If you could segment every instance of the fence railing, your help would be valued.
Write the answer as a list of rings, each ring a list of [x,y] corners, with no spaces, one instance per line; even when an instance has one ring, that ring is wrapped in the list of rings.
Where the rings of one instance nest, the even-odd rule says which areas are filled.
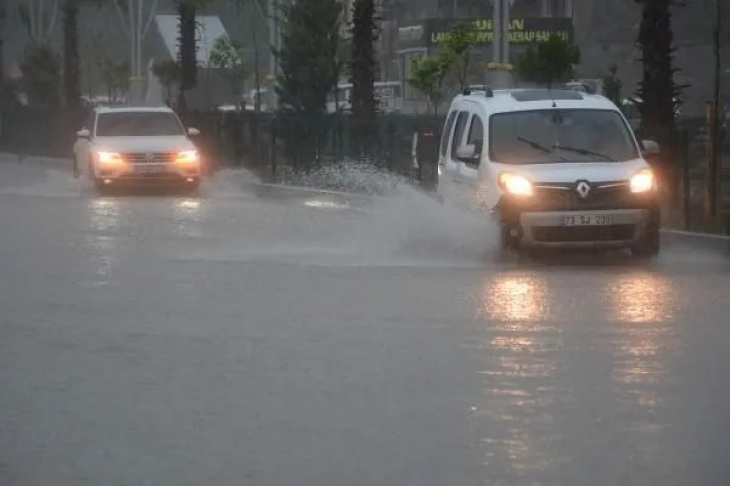
[[[372,124],[364,124],[347,115],[335,114],[312,117],[280,114],[245,112],[188,112],[182,121],[201,130],[202,136],[196,141],[206,160],[210,161],[212,170],[227,166],[246,166],[268,181],[289,182],[305,176],[315,183],[329,184],[310,175],[328,172],[344,163],[364,164],[393,173],[418,178],[427,185],[434,185],[438,145],[443,119],[437,116],[392,114],[378,116]],[[665,184],[668,201],[688,229],[695,229],[702,219],[708,183],[708,137],[705,119],[682,119],[672,137],[637,133],[640,139],[659,138],[672,141],[662,148],[662,153],[652,162],[660,171]],[[76,132],[80,128],[86,113],[82,110],[66,110],[44,107],[5,107],[0,110],[0,151],[55,157],[70,157]],[[720,197],[726,210],[730,211],[730,127],[721,129],[722,182]],[[419,139],[418,161],[420,170],[414,173],[413,156],[413,134],[424,131],[431,132],[430,139]]]
[[[280,182],[345,163],[366,163],[375,168],[402,175],[413,176],[413,143],[414,133],[426,130],[438,137],[443,121],[440,117],[424,115],[382,115],[369,122],[362,122],[348,115],[336,114],[308,117],[299,115],[243,112],[229,112],[220,114],[202,113],[190,113],[186,122],[190,125],[203,128],[215,125],[215,138],[207,137],[216,148],[211,150],[230,165],[242,165],[255,170],[264,178]],[[418,165],[435,165],[437,159],[421,157]]]

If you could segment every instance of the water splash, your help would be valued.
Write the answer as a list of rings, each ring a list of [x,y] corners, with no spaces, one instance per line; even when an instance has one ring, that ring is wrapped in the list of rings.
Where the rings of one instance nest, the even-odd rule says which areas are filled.
[[[313,191],[297,191],[242,217],[240,234],[227,236],[225,241],[213,248],[200,249],[184,258],[224,261],[270,261],[311,265],[356,266],[482,266],[495,247],[496,233],[490,223],[489,214],[473,213],[449,203],[442,203],[432,194],[426,193],[401,177],[365,164],[346,164],[305,175],[299,182],[317,183],[320,188],[325,177],[329,188],[341,191],[358,191],[360,197],[349,198],[341,194],[319,194]],[[371,197],[362,197],[364,191]]]

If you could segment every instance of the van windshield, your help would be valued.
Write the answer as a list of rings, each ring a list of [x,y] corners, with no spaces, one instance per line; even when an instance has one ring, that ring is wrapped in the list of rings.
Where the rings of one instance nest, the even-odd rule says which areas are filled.
[[[619,113],[611,110],[593,109],[550,109],[502,113],[492,115],[490,121],[490,157],[493,161],[506,164],[537,164],[573,162],[624,161],[639,158],[638,150],[629,128]]]

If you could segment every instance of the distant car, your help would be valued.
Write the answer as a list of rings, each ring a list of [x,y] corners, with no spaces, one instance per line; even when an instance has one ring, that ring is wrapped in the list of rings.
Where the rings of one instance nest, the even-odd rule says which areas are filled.
[[[73,161],[74,171],[77,176],[84,175],[93,181],[99,189],[129,183],[178,183],[193,188],[197,187],[202,176],[200,155],[190,137],[199,135],[199,131],[193,128],[185,129],[176,114],[168,107],[98,107],[93,109],[81,129],[77,133],[77,140],[73,148]]]
[[[572,90],[487,90],[459,95],[453,100],[443,129],[440,150],[438,191],[445,197],[492,214],[500,228],[501,244],[504,249],[563,247],[582,248],[629,248],[636,257],[652,257],[658,254],[660,242],[660,210],[656,179],[644,156],[659,150],[655,142],[645,141],[639,144],[620,110],[605,97]]]

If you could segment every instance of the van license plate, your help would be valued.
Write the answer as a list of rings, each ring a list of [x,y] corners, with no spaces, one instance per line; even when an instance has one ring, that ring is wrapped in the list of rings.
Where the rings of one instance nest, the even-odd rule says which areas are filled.
[[[613,224],[613,214],[577,214],[575,215],[566,215],[561,218],[562,226],[604,226]]]

